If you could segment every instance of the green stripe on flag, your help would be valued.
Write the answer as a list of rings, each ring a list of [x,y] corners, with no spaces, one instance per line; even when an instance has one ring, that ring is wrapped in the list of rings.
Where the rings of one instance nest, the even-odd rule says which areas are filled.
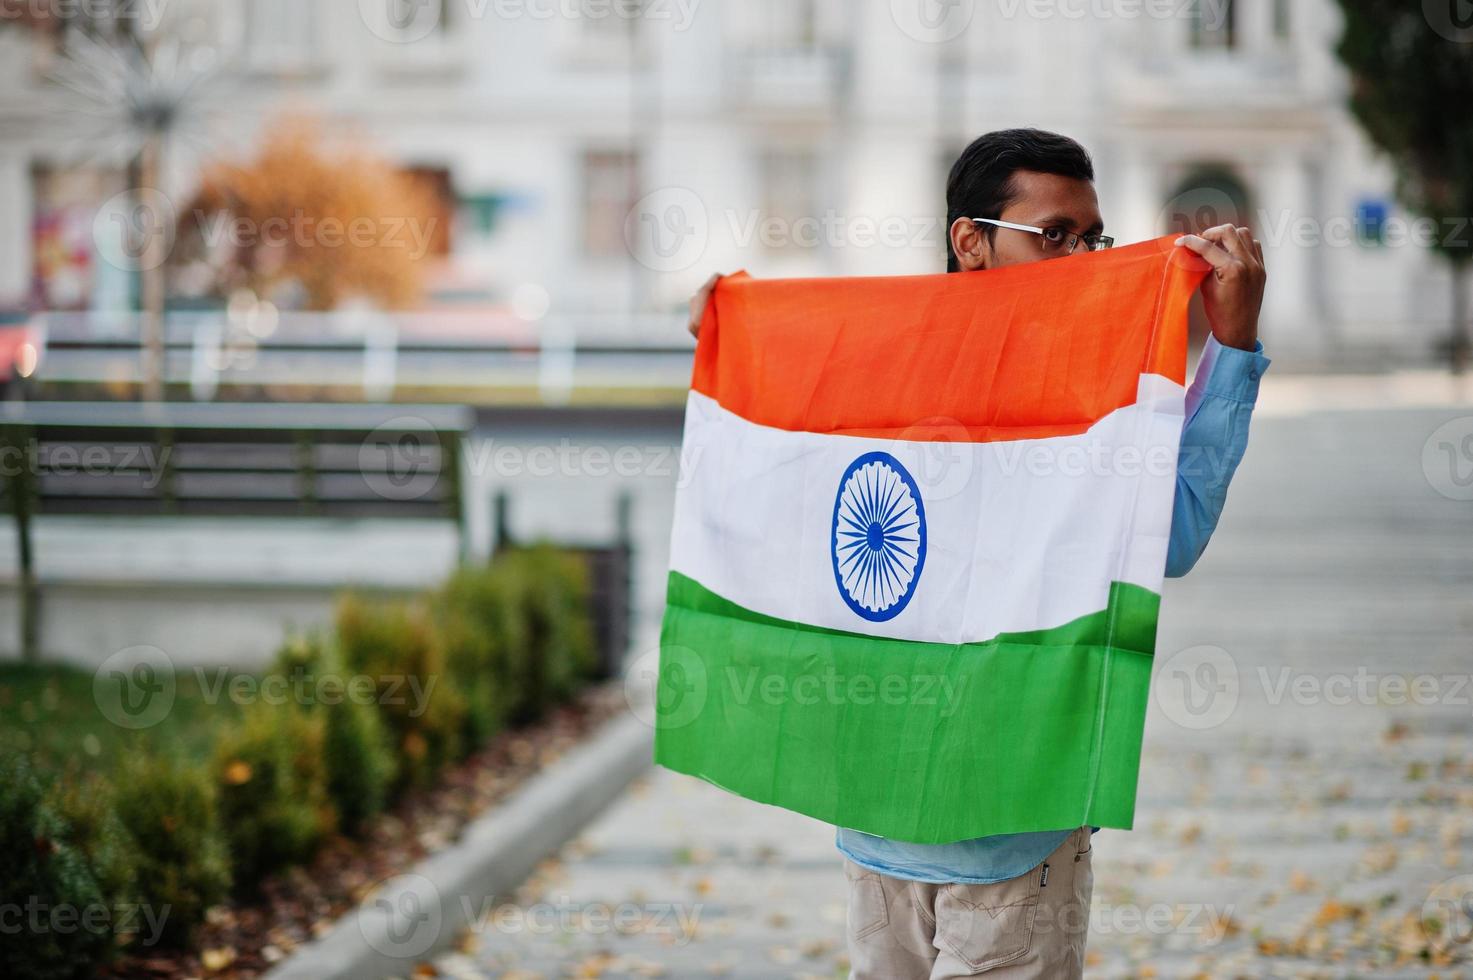
[[[1114,583],[1107,608],[1055,628],[956,645],[893,640],[812,627],[760,615],[721,598],[686,576],[671,572],[662,634],[655,761],[755,800],[782,806],[840,826],[911,842],[939,843],[995,834],[1093,826],[1130,828],[1160,596],[1139,586]]]

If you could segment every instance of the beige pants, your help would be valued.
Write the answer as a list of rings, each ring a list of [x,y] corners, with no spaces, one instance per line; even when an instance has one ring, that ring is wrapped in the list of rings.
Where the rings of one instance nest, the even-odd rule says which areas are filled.
[[[1082,977],[1092,886],[1090,831],[1086,826],[1077,830],[1037,868],[1014,879],[986,885],[920,883],[877,874],[845,860],[845,870],[849,883],[848,938],[852,980],[926,980],[984,975],[995,980],[1065,980]]]

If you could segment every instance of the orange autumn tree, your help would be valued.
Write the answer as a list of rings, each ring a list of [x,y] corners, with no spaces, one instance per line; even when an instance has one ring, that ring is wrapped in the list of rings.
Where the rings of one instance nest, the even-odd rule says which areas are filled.
[[[255,160],[246,164],[216,163],[206,168],[198,196],[183,218],[185,235],[215,270],[213,291],[223,296],[242,287],[268,297],[287,284],[299,285],[307,309],[329,311],[350,297],[363,297],[388,310],[414,307],[422,294],[422,262],[429,243],[446,232],[437,226],[439,205],[432,191],[417,179],[351,141],[329,144],[321,135],[322,126],[309,120],[294,118],[268,133]]]

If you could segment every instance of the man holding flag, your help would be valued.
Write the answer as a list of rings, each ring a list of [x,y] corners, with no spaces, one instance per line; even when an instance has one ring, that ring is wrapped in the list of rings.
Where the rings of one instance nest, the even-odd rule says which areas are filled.
[[[657,760],[749,796],[834,821],[849,883],[848,939],[853,978],[1061,978],[1082,976],[1091,892],[1091,823],[1129,827],[1162,560],[1168,577],[1186,575],[1206,547],[1245,449],[1260,377],[1268,365],[1256,336],[1265,280],[1263,250],[1247,228],[1224,225],[1171,241],[1206,261],[1194,273],[1212,332],[1184,401],[1170,364],[1185,348],[1185,299],[1195,281],[1142,246],[1119,250],[1107,284],[1086,276],[1067,290],[1134,295],[1155,313],[1118,332],[1147,352],[1147,368],[1119,369],[1121,357],[1080,333],[1052,345],[1036,337],[1039,317],[1078,321],[1090,298],[1040,298],[1027,270],[992,276],[1000,336],[982,344],[964,315],[955,330],[926,320],[959,363],[986,362],[973,373],[991,401],[964,424],[998,528],[967,525],[964,505],[927,496],[895,454],[877,450],[860,455],[840,474],[831,534],[835,599],[787,602],[818,578],[794,539],[818,517],[794,517],[794,535],[775,533],[763,550],[802,570],[790,583],[744,585],[737,560],[704,556],[742,542],[734,517],[678,507],[665,645],[680,644],[708,682],[758,663],[794,674],[815,664],[930,663],[966,693],[963,717],[954,725],[863,703],[822,718],[783,709],[763,717],[740,699],[657,736]],[[1000,270],[1109,249],[1087,152],[1072,139],[1036,130],[1006,130],[982,135],[956,160],[947,183],[948,272]],[[893,434],[853,405],[829,398],[821,375],[773,376],[770,358],[754,354],[740,385],[698,358],[696,389],[712,394],[710,430],[751,456],[780,432],[809,441],[779,445],[756,486],[766,487],[795,458],[821,455],[815,433],[867,438]],[[1154,516],[1149,481],[1040,479],[1026,486],[988,462],[999,446],[1058,446],[1081,437],[1149,452],[1163,421],[1176,429],[1180,462]],[[756,300],[708,306],[720,277],[713,277],[691,302],[691,329],[752,314]],[[710,745],[775,729],[783,730],[770,753],[713,765]],[[926,531],[948,517],[978,542],[960,550]],[[856,361],[841,340],[860,331],[816,339],[818,359]],[[738,389],[800,388],[793,411]],[[1031,517],[1048,554],[1032,557],[1015,527]],[[737,335],[720,350],[722,365],[747,356],[746,339]],[[985,727],[999,758],[981,758],[970,739]],[[1067,406],[1036,393],[1052,370]],[[848,770],[827,763],[838,747],[864,757]],[[894,355],[919,371],[925,343]],[[974,294],[951,290],[935,308],[971,302]],[[1028,829],[961,838],[963,827]],[[1072,570],[1092,563],[1102,571],[1086,585]],[[925,574],[934,595],[910,602]],[[765,303],[782,319],[783,293]]]

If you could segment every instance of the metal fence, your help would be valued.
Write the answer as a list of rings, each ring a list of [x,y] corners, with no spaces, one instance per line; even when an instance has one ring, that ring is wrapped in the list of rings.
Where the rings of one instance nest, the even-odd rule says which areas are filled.
[[[165,328],[166,384],[187,388],[193,400],[208,401],[224,388],[345,389],[345,397],[381,402],[407,390],[422,398],[442,392],[458,401],[465,391],[495,389],[523,392],[527,400],[545,404],[565,404],[581,391],[624,393],[685,389],[689,381],[693,346],[684,329],[684,318],[676,315],[552,316],[530,322],[510,314],[460,311],[401,314],[366,311],[327,313],[282,313],[257,309],[244,316],[226,311],[169,313]],[[47,385],[131,386],[142,381],[141,315],[136,313],[45,313],[34,316],[28,325],[40,349],[34,382]]]

